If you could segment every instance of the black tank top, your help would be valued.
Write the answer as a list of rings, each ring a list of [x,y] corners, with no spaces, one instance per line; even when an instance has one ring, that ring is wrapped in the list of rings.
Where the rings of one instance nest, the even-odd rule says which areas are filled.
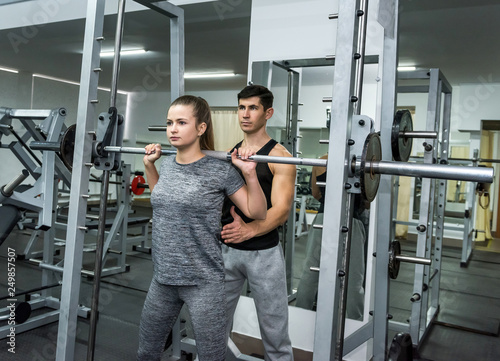
[[[242,250],[259,250],[271,248],[275,246],[279,243],[279,233],[276,228],[268,233],[261,236],[258,236],[241,243],[235,244],[227,244],[228,246]],[[267,209],[272,208],[271,195],[273,175],[267,163],[258,163],[256,167],[256,171],[260,185],[262,188],[267,201]],[[233,218],[230,213],[230,208],[234,205],[229,198],[226,197],[223,207],[222,218],[222,224],[223,226],[232,222]],[[261,148],[256,154],[261,155],[268,155],[277,143],[273,138],[268,143]],[[247,223],[254,221],[247,217],[237,208],[236,209],[237,214],[242,217],[243,221]],[[237,149],[241,146],[242,142],[239,142],[233,149]]]

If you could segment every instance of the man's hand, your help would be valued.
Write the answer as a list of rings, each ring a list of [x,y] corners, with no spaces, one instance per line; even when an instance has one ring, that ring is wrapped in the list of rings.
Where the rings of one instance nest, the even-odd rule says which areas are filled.
[[[234,206],[231,206],[230,212],[233,218],[233,222],[224,226],[221,232],[221,236],[225,244],[226,243],[240,243],[245,241],[253,237],[252,234],[251,229],[242,219],[236,212]]]

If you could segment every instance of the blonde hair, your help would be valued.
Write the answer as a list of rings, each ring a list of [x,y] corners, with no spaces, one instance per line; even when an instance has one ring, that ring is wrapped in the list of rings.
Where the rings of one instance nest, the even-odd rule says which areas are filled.
[[[201,150],[214,150],[214,135],[211,114],[210,107],[206,100],[200,97],[189,95],[185,95],[178,98],[172,102],[171,106],[178,105],[188,105],[193,107],[193,113],[196,119],[196,125],[198,126],[205,122],[206,125],[206,129],[204,133],[200,136],[200,146]]]

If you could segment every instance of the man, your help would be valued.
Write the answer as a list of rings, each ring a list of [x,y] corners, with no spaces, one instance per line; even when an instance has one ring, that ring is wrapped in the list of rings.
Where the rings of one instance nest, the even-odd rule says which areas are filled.
[[[227,301],[227,330],[229,335],[234,314],[245,281],[246,279],[256,306],[258,320],[265,352],[265,360],[293,360],[292,348],[288,332],[288,300],[283,252],[279,239],[278,227],[286,221],[291,208],[294,196],[296,169],[294,165],[270,163],[258,163],[257,174],[268,203],[268,212],[265,220],[252,220],[247,218],[226,199],[223,212],[223,229],[221,233],[222,238],[227,247],[223,246],[223,253],[226,276],[225,282]],[[259,155],[265,155],[286,157],[291,155],[285,148],[270,137],[266,130],[266,124],[273,114],[273,95],[267,88],[257,85],[251,85],[244,88],[238,95],[238,114],[240,126],[244,133],[244,140],[235,146],[254,150]]]

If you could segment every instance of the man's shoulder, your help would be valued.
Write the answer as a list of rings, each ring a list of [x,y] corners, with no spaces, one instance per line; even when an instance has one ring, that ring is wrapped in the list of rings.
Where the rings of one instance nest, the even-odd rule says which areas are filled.
[[[282,144],[278,143],[277,143],[270,152],[269,155],[272,156],[293,157],[292,156],[290,153]]]

